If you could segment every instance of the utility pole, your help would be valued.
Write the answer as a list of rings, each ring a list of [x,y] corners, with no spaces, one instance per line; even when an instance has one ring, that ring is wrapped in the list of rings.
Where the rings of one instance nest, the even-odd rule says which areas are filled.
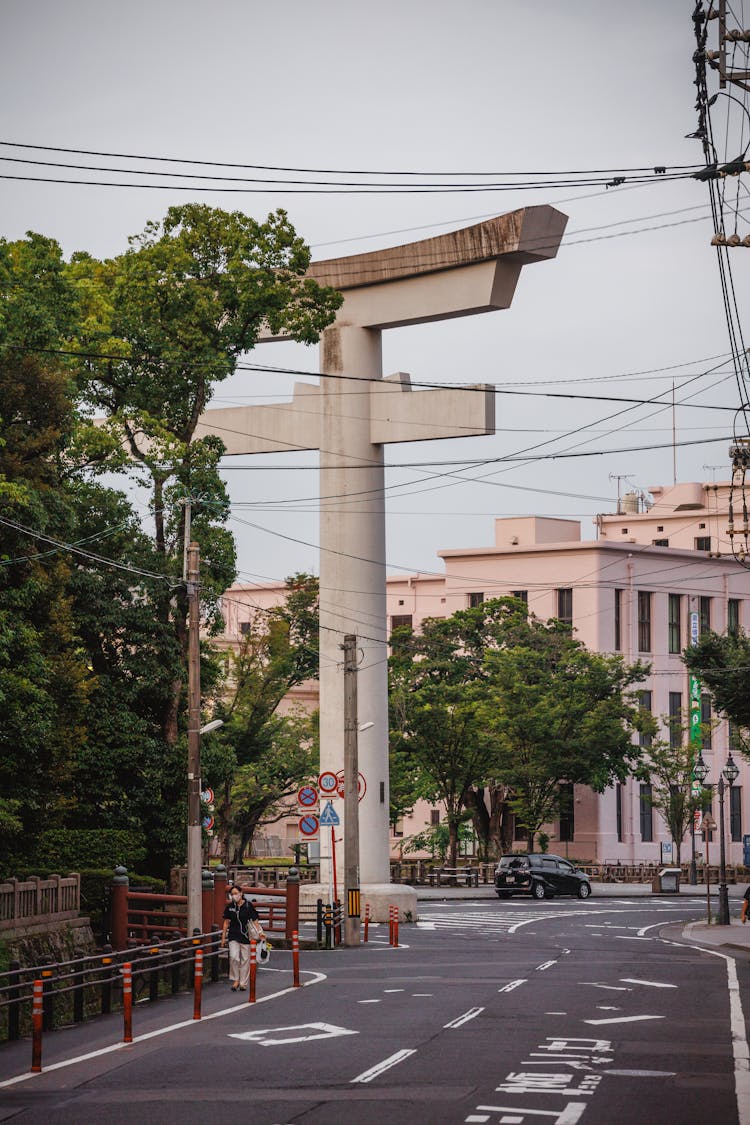
[[[359,784],[356,637],[348,633],[344,638],[344,717],[345,722],[344,741],[344,872],[345,896],[344,945],[357,947],[360,943],[360,892],[358,788]]]
[[[187,780],[188,813],[187,820],[187,932],[190,937],[195,930],[202,931],[202,846],[200,796],[201,790],[200,733],[200,642],[199,545],[192,541],[187,548],[186,561],[186,572],[189,621],[188,626],[188,757]]]

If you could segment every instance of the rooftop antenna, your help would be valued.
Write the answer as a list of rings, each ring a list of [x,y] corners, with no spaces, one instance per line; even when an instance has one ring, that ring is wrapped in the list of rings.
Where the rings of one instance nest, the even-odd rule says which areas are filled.
[[[725,471],[725,465],[709,465],[705,464],[701,467],[705,471],[710,471],[712,474],[712,483],[716,483],[716,472],[720,470]]]
[[[609,473],[609,480],[617,480],[617,503],[616,514],[620,515],[622,514],[621,497],[621,481],[629,481],[629,474],[621,474]]]

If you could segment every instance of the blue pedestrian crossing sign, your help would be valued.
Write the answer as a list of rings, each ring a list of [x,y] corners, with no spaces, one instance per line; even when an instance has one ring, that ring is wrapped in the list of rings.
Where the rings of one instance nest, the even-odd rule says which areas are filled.
[[[337,827],[340,823],[340,817],[334,808],[331,800],[328,800],[320,815],[319,822],[322,827]]]

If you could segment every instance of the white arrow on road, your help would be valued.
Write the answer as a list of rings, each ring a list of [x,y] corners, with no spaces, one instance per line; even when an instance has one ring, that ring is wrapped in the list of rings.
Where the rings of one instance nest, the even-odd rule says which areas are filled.
[[[246,1032],[229,1034],[229,1037],[251,1042],[255,1042],[262,1046],[282,1045],[334,1038],[344,1036],[358,1034],[358,1032],[320,1022],[266,1029],[258,1029]],[[311,1030],[312,1034],[278,1037],[283,1032],[302,1032]]]

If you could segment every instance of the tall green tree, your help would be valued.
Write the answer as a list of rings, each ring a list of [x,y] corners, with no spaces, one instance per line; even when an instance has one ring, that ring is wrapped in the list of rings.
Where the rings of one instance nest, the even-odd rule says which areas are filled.
[[[131,474],[150,489],[156,551],[163,557],[163,572],[180,577],[187,497],[193,501],[191,536],[201,547],[202,614],[207,627],[221,628],[218,599],[235,578],[234,540],[224,525],[228,515],[228,497],[217,468],[225,447],[218,436],[196,437],[197,423],[218,385],[233,372],[241,355],[254,347],[263,329],[311,344],[334,318],[342,295],[305,277],[311,254],[282,211],[274,212],[263,224],[239,212],[229,213],[197,203],[170,208],[163,221],[148,223],[143,233],[131,238],[128,252],[102,263],[85,254],[75,254],[68,272],[79,285],[83,313],[74,346],[89,356],[82,367],[83,392],[93,411],[104,416],[107,434],[128,451]],[[172,629],[185,658],[187,649],[186,598],[182,591],[165,593],[152,606],[159,621]],[[178,739],[186,682],[185,674],[176,677],[162,717],[162,735],[170,745]]]
[[[448,830],[448,852],[450,865],[456,866],[460,825],[464,819],[468,791],[491,773],[494,756],[493,743],[479,717],[478,710],[483,691],[481,658],[475,619],[459,613],[450,618],[425,620],[420,635],[405,629],[392,639],[390,666],[390,753],[405,764],[411,762],[412,794],[443,803]]]
[[[707,799],[710,806],[710,790],[700,789],[693,793],[693,769],[695,762],[695,750],[690,744],[682,741],[673,747],[667,740],[654,739],[650,746],[643,751],[643,760],[637,772],[638,776],[651,785],[651,803],[665,824],[676,847],[676,865],[680,866],[682,844],[693,823],[695,812],[705,806]]]
[[[496,742],[496,776],[512,790],[511,807],[528,832],[530,851],[540,828],[560,813],[561,785],[584,784],[598,792],[627,777],[639,760],[640,750],[631,737],[642,721],[634,686],[643,680],[649,669],[640,663],[626,665],[619,657],[589,652],[572,634],[569,627],[554,619],[545,623],[531,616],[513,621],[507,638],[503,637],[502,616],[493,623],[494,644],[488,646],[484,659],[488,690],[478,709],[482,721]]]
[[[51,240],[31,235],[12,244],[0,239],[0,545],[0,705],[4,714],[0,730],[0,838],[5,856],[24,853],[47,825],[58,823],[68,802],[67,775],[85,736],[83,717],[91,680],[79,646],[69,590],[70,561],[57,545],[74,533],[75,523],[68,496],[61,486],[60,463],[75,420],[69,373],[55,357],[25,349],[54,349],[74,319],[75,293],[65,280],[60,248]]]
[[[690,672],[694,674],[711,694],[717,711],[745,732],[745,743],[750,726],[750,639],[742,630],[736,634],[719,634],[712,631],[705,631],[700,636],[696,644],[686,649],[682,657]],[[747,754],[747,749],[743,745],[743,753]]]
[[[229,655],[228,682],[232,690],[216,709],[225,724],[215,742],[216,761],[207,763],[203,774],[225,791],[219,818],[225,838],[224,853],[230,855],[229,838],[237,840],[234,862],[240,862],[252,845],[252,838],[259,826],[276,821],[284,814],[284,802],[299,786],[317,772],[318,753],[317,716],[298,709],[285,713],[281,705],[292,688],[318,676],[318,579],[299,573],[286,580],[287,594],[281,606],[254,612],[238,653]]]

